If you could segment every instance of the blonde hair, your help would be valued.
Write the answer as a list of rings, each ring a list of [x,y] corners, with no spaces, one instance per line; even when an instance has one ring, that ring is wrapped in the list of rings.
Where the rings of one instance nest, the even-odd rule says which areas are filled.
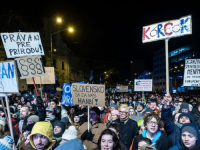
[[[5,128],[1,123],[0,126],[0,138],[3,134],[4,136]]]

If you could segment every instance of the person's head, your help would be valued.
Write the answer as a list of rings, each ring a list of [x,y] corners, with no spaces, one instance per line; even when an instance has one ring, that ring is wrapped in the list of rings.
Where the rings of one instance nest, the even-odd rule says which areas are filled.
[[[79,123],[80,121],[80,117],[78,113],[74,113],[73,120],[74,123]]]
[[[55,110],[51,107],[47,107],[46,110],[46,116],[50,116],[53,115],[54,111]]]
[[[152,100],[150,104],[150,110],[151,108],[154,112],[157,108],[157,102],[154,100]]]
[[[5,126],[1,124],[0,125],[0,139],[2,135],[3,137],[5,130]]]
[[[112,104],[110,107],[110,111],[115,110],[117,110],[117,105],[116,104]]]
[[[121,138],[120,131],[119,124],[115,122],[112,122],[108,127],[108,129],[112,130],[115,134],[119,136],[119,138]]]
[[[112,110],[111,112],[111,116],[112,120],[117,120],[119,116],[119,111],[117,110]]]
[[[97,122],[98,122],[98,121],[100,117],[100,111],[98,107],[92,107],[90,110],[90,122],[93,124]]]
[[[58,101],[54,99],[52,100],[51,101],[51,108],[55,108],[54,109],[57,107]]]
[[[111,104],[114,104],[115,102],[115,100],[111,100]]]
[[[188,103],[183,102],[180,106],[180,109],[182,113],[188,113],[189,111],[189,107]]]
[[[0,117],[5,117],[5,115],[4,111],[2,107],[0,107]]]
[[[192,112],[193,108],[193,107],[190,103],[189,105],[189,111]]]
[[[42,150],[47,149],[52,142],[54,142],[54,140],[52,140],[53,136],[53,128],[51,124],[52,123],[46,122],[40,121],[42,122],[37,122],[33,127],[31,133],[30,137],[29,135],[29,140],[32,147],[38,150]]]
[[[37,103],[36,97],[33,99],[33,103],[31,103],[36,105]]]
[[[30,114],[30,107],[26,105],[24,105],[20,110],[20,118],[24,118]]]
[[[174,107],[177,107],[179,104],[179,100],[177,99],[178,100],[174,100]]]
[[[77,139],[77,136],[78,132],[74,126],[71,126],[67,129],[66,129],[62,136],[62,140],[61,143],[63,143],[70,140],[75,139]]]
[[[39,121],[39,117],[36,115],[30,115],[32,116],[28,117],[27,121],[27,125],[32,124],[34,124],[38,122]]]
[[[180,105],[179,105],[175,107],[175,112],[176,114],[179,113],[180,107]]]
[[[141,147],[144,145],[151,145],[152,143],[152,141],[150,139],[146,138],[142,138],[142,139],[138,141],[138,150],[141,150]]]
[[[178,118],[181,113],[177,113],[175,116],[175,120],[173,121],[178,121]]]
[[[25,129],[24,130],[23,134],[25,139],[27,139],[30,134],[32,129],[34,125],[34,123],[32,124],[27,125]]]
[[[22,107],[22,104],[21,103],[17,105],[17,110],[18,108],[19,112]]]
[[[136,108],[138,112],[141,112],[144,108],[144,104],[140,103],[136,106],[138,107]]]
[[[135,108],[129,108],[129,116],[130,116],[135,112],[134,109]]]
[[[100,150],[105,150],[103,149],[111,150],[120,149],[121,147],[119,143],[119,139],[118,139],[116,134],[112,131],[109,129],[105,129],[101,134],[98,141],[98,146]]]
[[[70,110],[70,114],[74,114],[74,113],[78,112],[78,108],[76,106],[72,106]]]
[[[187,149],[192,149],[195,145],[199,144],[199,130],[197,125],[192,123],[186,123],[188,124],[184,124],[181,129],[181,139],[184,145]]]
[[[147,114],[144,119],[144,125],[147,130],[147,132],[151,133],[155,133],[159,130],[161,126],[161,122],[159,116],[153,112],[150,112],[152,113]]]
[[[65,123],[61,121],[56,120],[53,125],[54,131],[54,135],[61,133],[63,133],[65,130]]]
[[[178,118],[178,121],[180,124],[191,123],[193,122],[193,120],[192,116],[186,113],[181,113]]]
[[[128,117],[129,109],[127,106],[122,105],[121,107],[120,105],[120,112],[119,110],[120,118],[121,120],[122,118],[122,120],[127,118]]]

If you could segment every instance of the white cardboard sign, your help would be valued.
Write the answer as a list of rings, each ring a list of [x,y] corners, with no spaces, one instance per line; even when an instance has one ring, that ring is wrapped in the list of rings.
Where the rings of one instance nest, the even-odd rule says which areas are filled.
[[[134,82],[134,91],[152,91],[152,79],[135,79]]]
[[[11,58],[28,56],[39,55],[44,55],[44,52],[39,32],[33,32],[27,33],[23,32],[20,32],[16,33],[1,33],[1,38],[6,52],[7,58]]]
[[[20,79],[30,78],[31,77],[44,76],[45,74],[45,70],[43,65],[41,56],[28,56],[30,57],[26,57],[16,58],[15,60],[16,64],[20,77]]]
[[[18,86],[17,74],[15,65],[14,61],[8,61],[4,62],[0,62],[0,93],[19,93]]]
[[[185,62],[185,67],[184,74],[183,85],[186,86],[190,86],[199,87],[200,85],[200,59],[186,59]]]
[[[46,75],[45,76],[41,76],[41,84],[55,84],[55,78],[54,67],[45,67],[44,66]],[[34,77],[35,83],[36,84],[40,84],[40,77]],[[33,82],[32,78],[28,78],[26,79],[27,83],[28,84],[33,84]]]

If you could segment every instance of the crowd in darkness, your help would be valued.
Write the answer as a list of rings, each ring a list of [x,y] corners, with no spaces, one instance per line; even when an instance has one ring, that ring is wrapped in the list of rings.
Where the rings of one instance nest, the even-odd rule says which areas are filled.
[[[17,96],[15,95],[9,96],[10,114],[8,112],[6,108],[5,100],[1,101],[0,106],[0,150],[10,150],[14,147],[19,150],[61,150],[65,149],[74,150],[196,150],[200,149],[200,135],[199,131],[200,127],[200,96],[197,94],[182,93],[178,94],[164,94],[146,93],[144,98],[140,93],[126,93],[125,95],[121,94],[106,93],[106,98],[101,100],[106,102],[104,107],[94,106],[90,106],[88,115],[87,106],[81,105],[62,105],[61,100],[62,98],[58,96],[51,96],[46,98],[36,97]],[[11,130],[8,121],[8,115],[11,117],[12,127],[14,136],[11,137]]]

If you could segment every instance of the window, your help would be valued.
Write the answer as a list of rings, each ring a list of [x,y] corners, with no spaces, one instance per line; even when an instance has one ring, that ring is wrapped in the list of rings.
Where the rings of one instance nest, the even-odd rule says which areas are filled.
[[[66,69],[64,67],[64,62],[62,62],[62,70]]]

